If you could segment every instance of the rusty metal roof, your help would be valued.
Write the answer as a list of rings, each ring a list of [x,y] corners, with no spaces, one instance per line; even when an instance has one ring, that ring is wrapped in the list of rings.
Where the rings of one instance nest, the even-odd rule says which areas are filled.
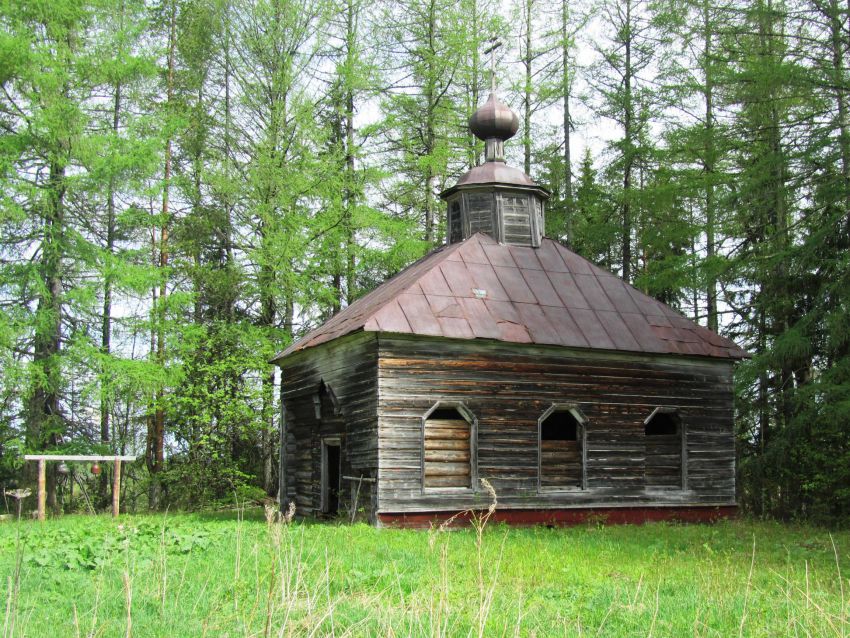
[[[732,341],[698,325],[662,303],[646,295],[547,237],[539,248],[503,245],[480,233],[461,242],[435,250],[354,303],[277,355],[274,360],[356,331],[390,332],[462,339],[482,338],[502,341],[633,352],[703,356],[732,359],[746,358],[749,354]]]
[[[537,191],[548,199],[549,191],[535,183],[529,176],[519,169],[508,165],[501,161],[488,161],[473,168],[459,178],[458,183],[439,194],[444,198],[463,187],[472,187],[482,185],[504,185],[514,187],[521,187]]]

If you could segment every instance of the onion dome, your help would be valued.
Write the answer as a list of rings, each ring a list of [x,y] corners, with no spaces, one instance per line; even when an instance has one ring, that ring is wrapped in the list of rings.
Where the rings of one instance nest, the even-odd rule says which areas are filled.
[[[504,141],[514,136],[519,128],[519,120],[516,114],[492,92],[488,99],[471,117],[469,121],[469,127],[472,133],[481,140],[496,139]]]
[[[469,119],[469,130],[485,143],[483,164],[473,167],[452,187],[439,194],[447,204],[447,243],[463,242],[479,232],[488,235],[500,243],[521,246],[540,247],[545,226],[544,208],[550,192],[538,185],[522,171],[506,164],[504,143],[518,132],[519,120],[515,113],[496,96],[495,85],[489,98]]]

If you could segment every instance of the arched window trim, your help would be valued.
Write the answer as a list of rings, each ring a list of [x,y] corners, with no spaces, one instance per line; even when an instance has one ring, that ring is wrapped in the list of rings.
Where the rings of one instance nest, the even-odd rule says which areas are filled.
[[[678,423],[681,428],[681,417],[679,416],[678,409],[674,407],[664,406],[658,406],[652,411],[649,416],[644,419],[643,424],[645,426],[649,424],[658,414],[669,414],[675,416]]]
[[[650,414],[644,419],[643,424],[645,428],[657,415],[662,414],[672,415],[677,425],[680,439],[681,486],[677,489],[688,490],[688,465],[687,442],[687,429],[685,421],[679,408],[671,406],[659,406],[654,408]],[[678,488],[665,488],[669,490],[674,490]],[[664,488],[653,488],[656,489],[666,489]]]
[[[342,416],[342,406],[331,386],[322,379],[313,395],[313,400],[315,416],[316,420],[322,420],[321,399],[323,389],[330,400],[333,407],[334,416]]]
[[[588,420],[576,403],[551,403],[553,404],[542,413],[537,422],[537,493],[551,494],[561,492],[573,492],[587,490],[587,430]],[[577,439],[581,446],[581,476],[580,487],[542,487],[542,425],[554,412],[569,412],[575,419],[578,425]]]
[[[426,493],[440,493],[451,492],[458,493],[478,491],[478,454],[477,443],[478,421],[477,417],[462,401],[442,400],[437,402],[422,415],[420,427],[420,462],[421,492]],[[447,487],[425,487],[425,432],[426,422],[432,413],[440,409],[455,409],[470,426],[470,486],[465,488]]]

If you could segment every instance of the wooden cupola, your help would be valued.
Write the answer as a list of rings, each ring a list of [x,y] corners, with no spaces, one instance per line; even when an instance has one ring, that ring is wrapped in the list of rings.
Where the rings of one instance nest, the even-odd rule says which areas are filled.
[[[447,203],[447,243],[451,244],[463,241],[477,232],[485,233],[500,243],[539,248],[544,232],[544,208],[550,192],[536,184],[525,172],[506,164],[503,144],[517,133],[519,122],[516,114],[498,98],[494,89],[487,100],[470,118],[469,125],[471,132],[485,143],[485,162],[464,174],[455,185],[439,194]]]

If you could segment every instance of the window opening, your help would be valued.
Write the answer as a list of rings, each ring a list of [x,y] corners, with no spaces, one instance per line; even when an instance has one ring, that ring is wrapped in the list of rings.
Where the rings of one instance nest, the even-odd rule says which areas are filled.
[[[657,410],[644,422],[645,434],[645,483],[647,487],[682,488],[682,438],[681,425],[678,414],[671,412]]]
[[[580,422],[570,410],[561,410],[552,412],[540,422],[540,459],[539,476],[541,489],[581,488],[583,481],[583,449]]]
[[[471,425],[456,408],[437,408],[424,421],[424,477],[423,484],[425,488],[470,488],[472,476],[471,467]]]
[[[469,193],[467,196],[467,216],[469,227],[469,236],[478,232],[482,232],[486,234],[492,234],[493,230],[492,225],[494,202],[492,193]]]

